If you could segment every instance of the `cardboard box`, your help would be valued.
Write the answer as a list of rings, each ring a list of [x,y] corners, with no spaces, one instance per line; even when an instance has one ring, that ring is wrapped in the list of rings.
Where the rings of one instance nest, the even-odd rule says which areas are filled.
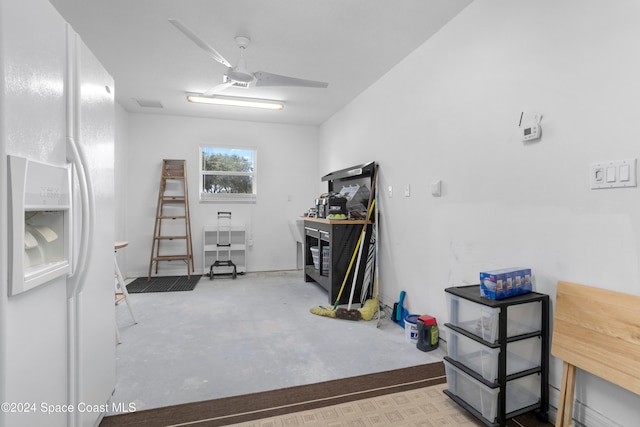
[[[504,268],[480,273],[480,290],[481,296],[491,299],[498,300],[526,293],[532,292],[531,268]]]

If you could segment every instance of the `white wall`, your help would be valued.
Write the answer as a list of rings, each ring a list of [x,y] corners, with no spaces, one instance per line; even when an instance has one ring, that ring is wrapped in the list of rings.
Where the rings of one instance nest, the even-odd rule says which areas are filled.
[[[115,181],[114,185],[116,197],[115,198],[115,237],[116,241],[127,241],[127,219],[131,212],[127,208],[128,183],[130,178],[128,176],[129,166],[127,150],[129,143],[129,115],[117,102],[115,105],[115,139],[114,162],[114,171]],[[118,264],[123,273],[127,271],[127,261],[124,250],[118,257]]]
[[[128,277],[147,276],[161,168],[163,159],[183,159],[187,161],[192,234],[196,274],[202,273],[202,229],[204,224],[217,224],[217,211],[231,211],[233,220],[245,223],[248,235],[255,243],[247,250],[247,271],[287,270],[296,268],[296,244],[289,230],[288,221],[297,218],[310,207],[317,196],[315,189],[321,177],[317,171],[318,135],[317,127],[257,123],[173,116],[128,114],[128,129],[126,137],[126,170],[122,171],[126,177],[126,238],[130,246],[121,253],[126,257]],[[256,204],[234,204],[200,203],[198,199],[198,162],[199,146],[207,144],[229,146],[249,146],[257,148],[258,198]],[[185,274],[185,267],[176,263],[160,262],[160,274]]]
[[[637,118],[640,114],[640,57],[636,54],[640,31],[640,4],[633,0],[610,2],[602,0],[476,0],[448,25],[320,128],[320,174],[373,159],[380,163],[381,251],[381,290],[385,303],[394,303],[401,288],[406,290],[409,312],[434,314],[442,324],[448,319],[443,288],[477,283],[479,271],[500,267],[527,266],[533,269],[536,290],[551,295],[554,301],[557,280],[565,280],[639,295],[640,189],[590,190],[589,165],[594,162],[639,157]],[[636,425],[640,397],[590,376],[579,374],[576,398],[589,407],[577,415],[589,425],[607,425],[608,419],[626,426]],[[539,142],[524,144],[518,140],[517,127],[521,112],[543,112],[543,137]],[[562,362],[552,358],[551,384],[559,389]],[[440,178],[443,183],[443,196],[439,198],[430,195],[430,184]],[[403,196],[405,186],[410,185],[410,197]]]

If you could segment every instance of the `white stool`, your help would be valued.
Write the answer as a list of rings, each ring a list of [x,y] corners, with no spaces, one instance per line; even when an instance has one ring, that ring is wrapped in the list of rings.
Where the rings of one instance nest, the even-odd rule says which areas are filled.
[[[128,242],[116,242],[114,246],[114,262],[116,282],[115,283],[115,305],[118,305],[124,299],[134,322],[137,324],[138,322],[133,309],[125,283],[117,262],[117,251],[128,246]],[[119,330],[116,322],[116,335],[118,343],[121,342]]]

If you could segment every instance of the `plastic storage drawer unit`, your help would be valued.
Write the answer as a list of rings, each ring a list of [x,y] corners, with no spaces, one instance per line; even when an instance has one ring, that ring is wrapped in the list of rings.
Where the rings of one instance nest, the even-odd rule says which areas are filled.
[[[480,375],[489,382],[495,382],[498,378],[498,368],[500,348],[494,348],[486,346],[445,326],[447,342],[448,356],[452,359],[463,364]],[[541,347],[541,340],[539,336],[507,343],[506,375],[512,374],[536,368],[540,365]]]
[[[497,415],[498,398],[500,391],[499,387],[494,388],[488,387],[451,364],[444,360],[447,380],[447,391],[461,399],[473,409],[481,414],[483,418],[492,423],[496,421]],[[506,413],[516,411],[539,403],[540,374],[533,374],[506,382]]]
[[[490,343],[495,343],[498,339],[500,309],[475,303],[447,292],[447,303],[450,323],[471,333]],[[541,329],[541,304],[533,302],[509,306],[507,310],[507,337],[512,337],[538,331]]]

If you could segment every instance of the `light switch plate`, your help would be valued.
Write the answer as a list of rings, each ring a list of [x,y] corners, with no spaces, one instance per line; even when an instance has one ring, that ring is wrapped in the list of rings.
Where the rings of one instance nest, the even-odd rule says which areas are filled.
[[[637,159],[632,157],[631,159],[601,162],[592,164],[590,170],[590,181],[592,189],[601,189],[627,187],[637,187],[636,167]]]

